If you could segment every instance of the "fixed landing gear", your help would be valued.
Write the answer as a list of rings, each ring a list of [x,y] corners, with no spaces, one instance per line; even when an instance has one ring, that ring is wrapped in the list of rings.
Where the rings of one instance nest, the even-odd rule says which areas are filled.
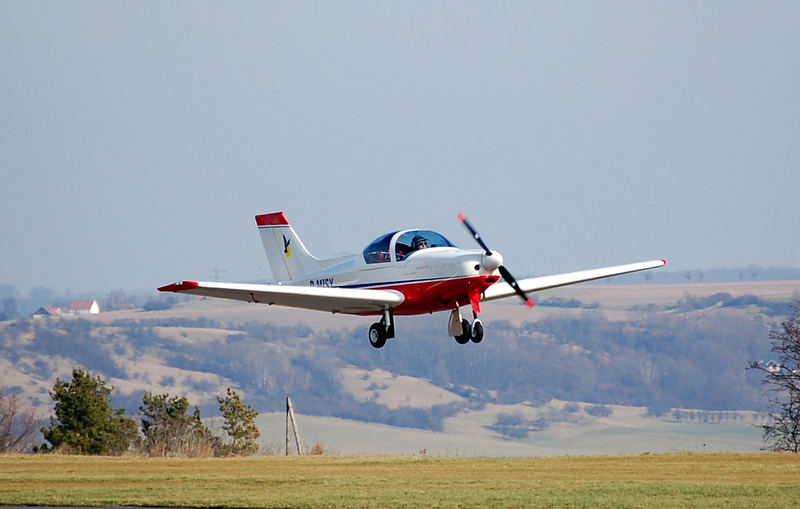
[[[481,321],[477,318],[471,325],[467,319],[462,319],[462,334],[454,336],[456,342],[463,345],[468,343],[471,341],[475,343],[479,343],[482,341],[484,334],[484,329]]]
[[[484,328],[476,313],[473,313],[474,317],[472,324],[468,320],[461,317],[459,310],[457,308],[452,311],[448,327],[449,333],[455,339],[458,344],[466,344],[470,342],[479,343],[483,340],[484,334]],[[389,310],[385,310],[384,315],[379,322],[375,322],[370,326],[368,334],[369,341],[371,346],[377,349],[381,348],[385,345],[387,340],[395,337],[394,320],[393,313]]]
[[[385,344],[387,339],[395,338],[393,314],[390,310],[384,310],[384,317],[378,322],[374,323],[370,326],[368,335],[370,344],[375,348],[382,348]]]
[[[476,313],[473,313],[474,319],[472,324],[466,319],[462,319],[458,309],[454,309],[451,314],[448,330],[458,344],[466,344],[471,341],[475,343],[480,343],[484,336],[484,328]]]

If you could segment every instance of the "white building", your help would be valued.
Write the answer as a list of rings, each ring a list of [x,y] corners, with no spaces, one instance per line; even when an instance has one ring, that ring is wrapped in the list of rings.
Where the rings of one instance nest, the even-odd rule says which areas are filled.
[[[92,314],[96,314],[100,312],[99,305],[96,300],[87,299],[89,300],[78,300],[72,301],[68,307],[43,306],[30,315],[34,318],[38,318],[54,316],[75,315]]]
[[[96,300],[76,300],[71,302],[69,308],[65,310],[66,314],[96,314],[100,312],[99,305]]]

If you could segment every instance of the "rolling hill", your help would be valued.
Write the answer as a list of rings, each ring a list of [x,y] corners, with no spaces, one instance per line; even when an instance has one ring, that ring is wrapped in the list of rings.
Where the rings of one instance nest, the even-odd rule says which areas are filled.
[[[282,410],[286,393],[293,397],[307,442],[319,441],[335,452],[392,452],[415,454],[541,455],[686,450],[758,450],[765,400],[759,378],[744,370],[749,360],[769,357],[768,331],[777,326],[800,295],[800,281],[674,285],[586,285],[540,294],[533,312],[512,301],[485,304],[482,316],[488,335],[482,344],[458,345],[446,335],[446,315],[403,317],[398,321],[398,338],[379,351],[370,347],[365,336],[370,319],[211,300],[192,300],[162,311],[115,311],[91,316],[0,322],[0,384],[38,406],[44,416],[53,410],[48,393],[58,377],[67,378],[75,365],[99,374],[115,387],[114,402],[135,416],[144,391],[185,395],[208,416],[218,415],[215,396],[233,386],[260,411],[265,450],[274,448],[283,438]]]

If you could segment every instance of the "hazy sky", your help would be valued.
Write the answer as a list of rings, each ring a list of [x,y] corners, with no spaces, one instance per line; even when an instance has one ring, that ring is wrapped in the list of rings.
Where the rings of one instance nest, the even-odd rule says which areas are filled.
[[[463,247],[474,244],[455,217],[463,210],[516,275],[554,273],[663,257],[677,270],[747,266],[797,266],[800,255],[798,191],[800,178],[800,2],[365,2],[0,2],[0,283],[13,283],[22,293],[39,284],[73,291],[144,290],[182,279],[211,279],[215,268],[226,281],[271,279],[253,216],[283,209],[313,254],[322,257],[361,250],[370,240],[390,230],[415,226],[435,228]]]

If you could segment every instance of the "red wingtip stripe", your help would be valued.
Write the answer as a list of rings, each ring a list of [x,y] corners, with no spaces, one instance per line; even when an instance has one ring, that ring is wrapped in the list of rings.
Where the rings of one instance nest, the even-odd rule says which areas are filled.
[[[463,213],[459,212],[457,215],[459,221],[463,222],[465,219],[465,217]]]
[[[663,265],[666,265],[667,263],[666,259],[661,259],[661,260],[663,263]]]
[[[289,225],[289,223],[285,216],[283,212],[275,212],[273,213],[263,214],[255,216],[255,219],[258,226],[270,226]]]
[[[525,303],[528,308],[533,308],[534,306],[534,301],[530,298],[526,300],[526,303]]]
[[[158,288],[158,291],[165,292],[176,292],[189,290],[194,289],[199,287],[199,283],[195,281],[183,281],[171,284],[163,286]]]

